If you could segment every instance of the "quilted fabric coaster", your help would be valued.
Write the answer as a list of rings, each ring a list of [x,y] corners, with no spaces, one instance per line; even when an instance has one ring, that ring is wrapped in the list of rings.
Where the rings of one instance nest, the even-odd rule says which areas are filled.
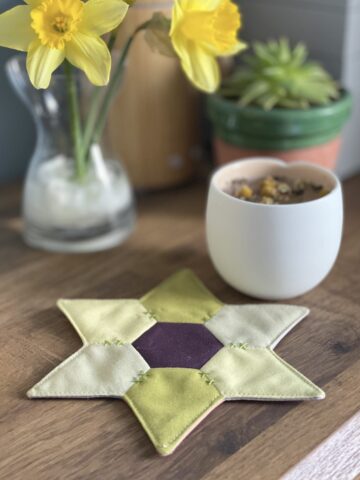
[[[287,305],[225,305],[213,296],[190,270],[183,270],[174,275],[139,300],[59,300],[58,305],[83,340],[83,346],[26,393],[31,398],[76,398],[111,397],[124,399],[132,409],[159,453],[169,455],[201,420],[225,400],[299,400],[324,398],[324,392],[278,356],[273,349],[286,334],[310,312],[307,308]]]

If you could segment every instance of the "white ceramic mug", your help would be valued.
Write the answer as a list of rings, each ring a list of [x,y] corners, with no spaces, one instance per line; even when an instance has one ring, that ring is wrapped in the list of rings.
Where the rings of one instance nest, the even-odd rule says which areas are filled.
[[[334,265],[341,244],[343,220],[343,205],[341,184],[335,174],[323,168],[303,162],[288,164],[280,160],[268,158],[256,158],[252,159],[236,161],[221,168],[212,176],[209,192],[207,210],[207,239],[210,256],[216,269],[226,282],[240,291],[254,297],[270,300],[281,300],[302,295],[317,286],[326,276]],[[309,202],[285,205],[268,205],[247,202],[233,197],[224,192],[232,180],[243,178],[250,180],[260,178],[269,175],[277,175],[306,180],[321,184],[332,192],[323,197]]]

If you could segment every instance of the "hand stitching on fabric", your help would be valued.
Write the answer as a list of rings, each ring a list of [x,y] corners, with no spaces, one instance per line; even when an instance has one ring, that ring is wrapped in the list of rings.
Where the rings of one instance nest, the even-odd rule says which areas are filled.
[[[231,343],[229,344],[230,348],[236,348],[244,350],[246,350],[250,347],[248,343]]]

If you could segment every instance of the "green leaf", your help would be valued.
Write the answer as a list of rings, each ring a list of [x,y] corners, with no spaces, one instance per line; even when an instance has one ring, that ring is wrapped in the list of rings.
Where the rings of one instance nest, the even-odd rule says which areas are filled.
[[[259,103],[262,107],[264,110],[269,111],[273,109],[280,101],[280,99],[278,95],[269,93],[259,98]]]
[[[244,106],[248,105],[254,100],[258,97],[268,91],[268,85],[265,81],[259,81],[252,84],[251,84],[244,90],[243,94],[240,99],[240,104]]]
[[[254,49],[255,53],[259,59],[263,61],[264,63],[268,65],[272,65],[276,59],[275,58],[269,51],[266,47],[266,45],[259,42],[254,43]]]
[[[277,56],[278,54],[279,47],[278,46],[278,42],[274,40],[269,40],[271,41],[268,41],[267,45],[269,52]]]
[[[245,69],[239,69],[232,75],[226,79],[224,80],[223,85],[226,87],[234,87],[256,80],[256,77],[252,71],[244,68]]]
[[[284,38],[281,38],[279,42],[279,59],[281,63],[288,63],[291,59],[291,52],[289,43],[288,39]]]
[[[300,67],[305,61],[307,59],[308,53],[307,47],[302,43],[298,43],[295,47],[292,54],[292,58],[291,62],[292,66],[296,67]]]
[[[263,69],[263,73],[265,76],[274,77],[282,77],[284,73],[284,69],[282,67],[276,66],[272,66]]]
[[[322,105],[330,102],[339,96],[339,87],[330,75],[319,63],[307,60],[308,52],[306,47],[303,43],[299,43],[292,49],[287,39],[283,38],[278,41],[272,40],[266,43],[255,42],[253,46],[253,55],[245,57],[245,67],[238,68],[230,78],[224,81],[221,94],[234,98],[238,98],[241,105],[258,105],[265,109],[269,109],[279,106],[286,108],[308,108],[312,105]]]

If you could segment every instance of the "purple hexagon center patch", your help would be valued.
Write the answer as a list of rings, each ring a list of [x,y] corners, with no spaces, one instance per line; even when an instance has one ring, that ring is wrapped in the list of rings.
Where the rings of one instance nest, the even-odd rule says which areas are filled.
[[[200,324],[178,323],[157,323],[134,342],[133,345],[148,363],[153,368],[188,368],[199,369],[219,351],[223,346],[206,327]]]

